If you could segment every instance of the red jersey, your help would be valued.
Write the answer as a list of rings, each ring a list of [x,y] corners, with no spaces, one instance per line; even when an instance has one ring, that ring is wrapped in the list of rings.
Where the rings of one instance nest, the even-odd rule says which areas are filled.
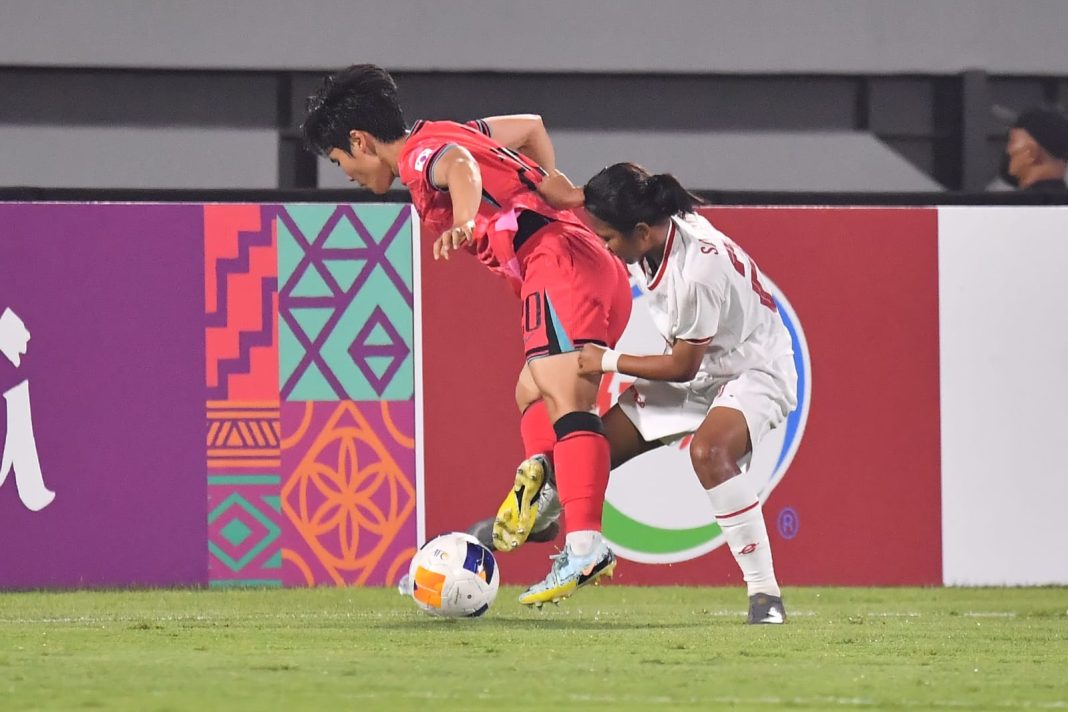
[[[453,226],[452,203],[448,191],[432,184],[432,173],[435,163],[449,148],[461,146],[470,152],[480,169],[483,189],[482,201],[475,221],[474,244],[468,247],[487,267],[507,278],[517,289],[523,275],[523,268],[516,256],[513,241],[517,230],[516,217],[520,211],[530,210],[554,221],[585,227],[572,211],[553,209],[536,190],[545,175],[544,170],[530,159],[500,145],[489,136],[489,128],[485,121],[474,121],[463,124],[447,121],[418,121],[413,127],[399,157],[399,173],[426,228],[436,238]]]

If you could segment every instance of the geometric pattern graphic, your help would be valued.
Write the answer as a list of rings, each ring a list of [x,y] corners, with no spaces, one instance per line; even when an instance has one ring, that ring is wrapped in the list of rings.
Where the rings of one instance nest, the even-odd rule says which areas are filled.
[[[281,490],[281,508],[285,518],[282,535],[283,581],[288,585],[393,585],[400,579],[416,549],[416,463],[414,434],[415,400],[364,402],[282,402],[282,471],[286,473]]]
[[[292,205],[204,205],[204,299],[206,362],[206,460],[208,477],[209,579],[212,586],[342,585],[396,583],[413,554],[416,542],[413,243],[412,207],[405,205],[296,204]]]
[[[204,210],[206,348],[208,398],[219,400],[277,401],[278,356],[277,321],[277,240],[271,206],[247,205],[205,205]]]
[[[276,474],[213,474],[208,476],[209,584],[213,587],[242,586],[281,586],[281,551],[279,545],[282,515],[278,493],[280,477]]]
[[[208,391],[206,447],[208,476],[208,537],[209,585],[213,586],[280,586],[281,554],[279,542],[282,517],[280,511],[280,429],[278,385],[277,240],[273,206],[249,205],[204,205],[206,374]]]
[[[207,401],[207,465],[209,470],[233,470],[254,469],[260,472],[265,470],[277,475],[280,464],[280,426],[278,402]]]
[[[407,205],[360,205],[358,211],[351,205],[300,204],[277,207],[273,216],[278,248],[279,312],[279,387],[282,401],[405,401],[414,395],[413,319],[412,208]]]

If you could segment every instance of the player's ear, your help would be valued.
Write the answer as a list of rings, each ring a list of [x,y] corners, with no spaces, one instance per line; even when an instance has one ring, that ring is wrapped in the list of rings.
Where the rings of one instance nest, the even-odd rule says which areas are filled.
[[[358,153],[370,153],[371,146],[369,140],[369,136],[366,132],[357,130],[350,130],[349,134],[350,142],[350,155],[355,155]]]
[[[638,222],[630,233],[632,238],[642,242],[647,241],[651,233],[651,228],[646,222]]]

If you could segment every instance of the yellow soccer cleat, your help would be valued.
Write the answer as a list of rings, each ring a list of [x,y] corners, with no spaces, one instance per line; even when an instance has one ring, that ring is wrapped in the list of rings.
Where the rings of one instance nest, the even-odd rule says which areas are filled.
[[[517,470],[513,488],[500,507],[493,524],[492,537],[493,549],[504,552],[513,550],[525,542],[533,530],[541,507],[541,496],[549,479],[551,469],[547,459],[540,455],[536,455],[521,463]]]

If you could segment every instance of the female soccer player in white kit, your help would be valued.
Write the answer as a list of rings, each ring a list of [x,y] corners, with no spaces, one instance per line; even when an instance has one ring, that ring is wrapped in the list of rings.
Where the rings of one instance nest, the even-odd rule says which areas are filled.
[[[772,429],[783,424],[796,405],[797,380],[791,338],[752,258],[693,209],[700,201],[668,174],[652,175],[635,164],[619,163],[602,170],[581,189],[574,188],[561,173],[550,177],[540,190],[558,204],[583,202],[595,231],[629,268],[647,293],[646,303],[667,346],[663,356],[633,356],[587,344],[580,357],[580,373],[618,372],[637,379],[602,420],[610,444],[613,468],[642,453],[693,434],[689,449],[694,470],[707,492],[713,511],[748,586],[750,623],[782,623],[786,618],[761,505],[754,487],[741,476],[757,444]],[[543,515],[534,530],[546,527]],[[558,508],[542,507],[546,516]]]

